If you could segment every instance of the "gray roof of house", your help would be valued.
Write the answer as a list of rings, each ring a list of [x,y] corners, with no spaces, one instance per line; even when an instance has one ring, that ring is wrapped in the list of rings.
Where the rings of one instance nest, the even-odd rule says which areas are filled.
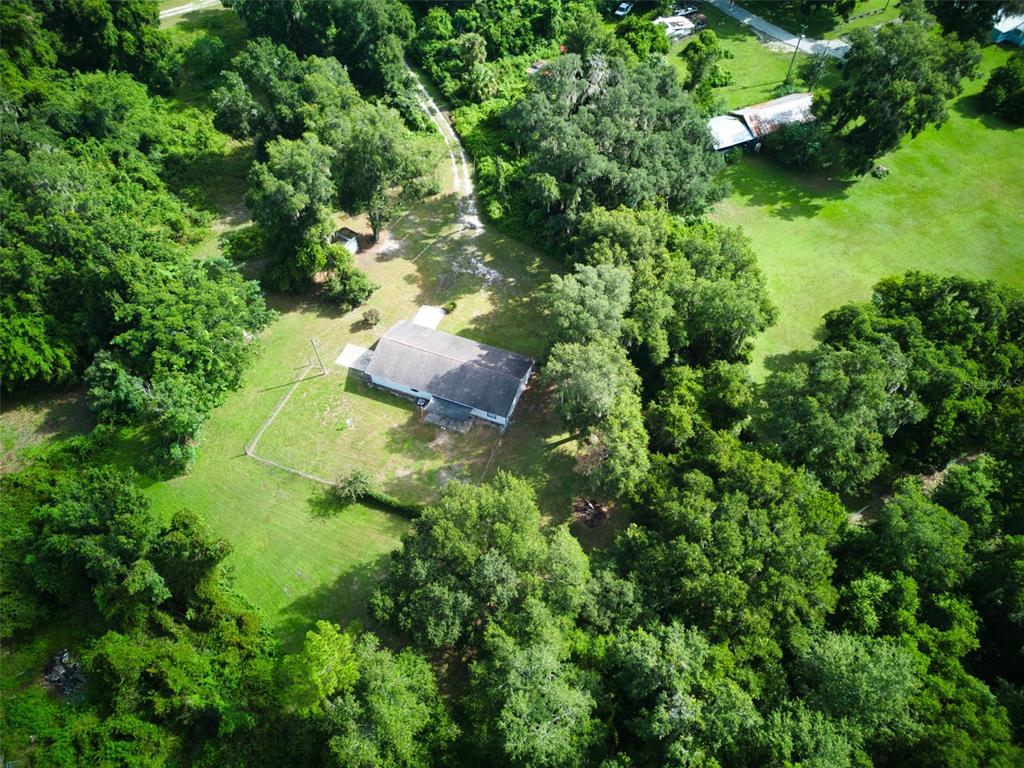
[[[534,364],[530,358],[407,321],[399,321],[381,337],[365,372],[373,377],[383,379],[467,406],[505,417],[509,415],[521,383]]]

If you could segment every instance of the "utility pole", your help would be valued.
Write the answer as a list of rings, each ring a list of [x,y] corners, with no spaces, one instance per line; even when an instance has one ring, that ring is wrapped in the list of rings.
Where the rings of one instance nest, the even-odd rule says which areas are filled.
[[[316,343],[316,338],[312,338],[311,343],[322,371],[322,375],[326,375],[326,370],[324,366],[318,349]]]
[[[787,71],[786,81],[789,82],[793,66],[796,56],[799,51],[802,40],[807,27],[807,25],[805,24],[801,26],[801,32]]]

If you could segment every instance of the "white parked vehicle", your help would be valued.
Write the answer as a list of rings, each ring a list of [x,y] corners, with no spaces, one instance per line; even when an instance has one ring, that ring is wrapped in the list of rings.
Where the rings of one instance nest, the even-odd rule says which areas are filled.
[[[613,15],[618,18],[623,18],[630,13],[634,6],[634,2],[621,2],[615,10]]]

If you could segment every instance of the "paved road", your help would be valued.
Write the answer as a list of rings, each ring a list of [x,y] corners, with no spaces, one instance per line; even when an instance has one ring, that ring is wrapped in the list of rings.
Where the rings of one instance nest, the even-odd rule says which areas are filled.
[[[801,42],[799,36],[773,24],[729,0],[706,0],[709,4],[743,24],[793,49],[797,48],[798,42],[800,50],[809,53],[825,53],[837,59],[842,59],[850,48],[849,44],[839,40],[816,40],[805,36]]]
[[[216,5],[220,5],[220,0],[197,0],[194,2],[160,11],[159,16],[160,20],[210,7]]]

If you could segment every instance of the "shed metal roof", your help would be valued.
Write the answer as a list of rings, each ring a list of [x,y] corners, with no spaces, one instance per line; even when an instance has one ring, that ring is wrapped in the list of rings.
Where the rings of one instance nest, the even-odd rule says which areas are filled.
[[[365,372],[372,377],[386,380],[463,405],[506,417],[510,414],[521,383],[533,366],[531,358],[406,321],[399,321],[381,337]]]
[[[725,149],[754,140],[754,136],[740,118],[730,115],[712,117],[707,124],[712,135],[715,150]]]
[[[754,136],[760,138],[773,132],[783,125],[791,123],[804,123],[814,119],[811,93],[795,93],[733,111],[732,114],[743,119]]]
[[[1024,27],[1024,15],[1001,15],[994,24],[994,29],[999,33],[1004,34],[1015,30]]]

